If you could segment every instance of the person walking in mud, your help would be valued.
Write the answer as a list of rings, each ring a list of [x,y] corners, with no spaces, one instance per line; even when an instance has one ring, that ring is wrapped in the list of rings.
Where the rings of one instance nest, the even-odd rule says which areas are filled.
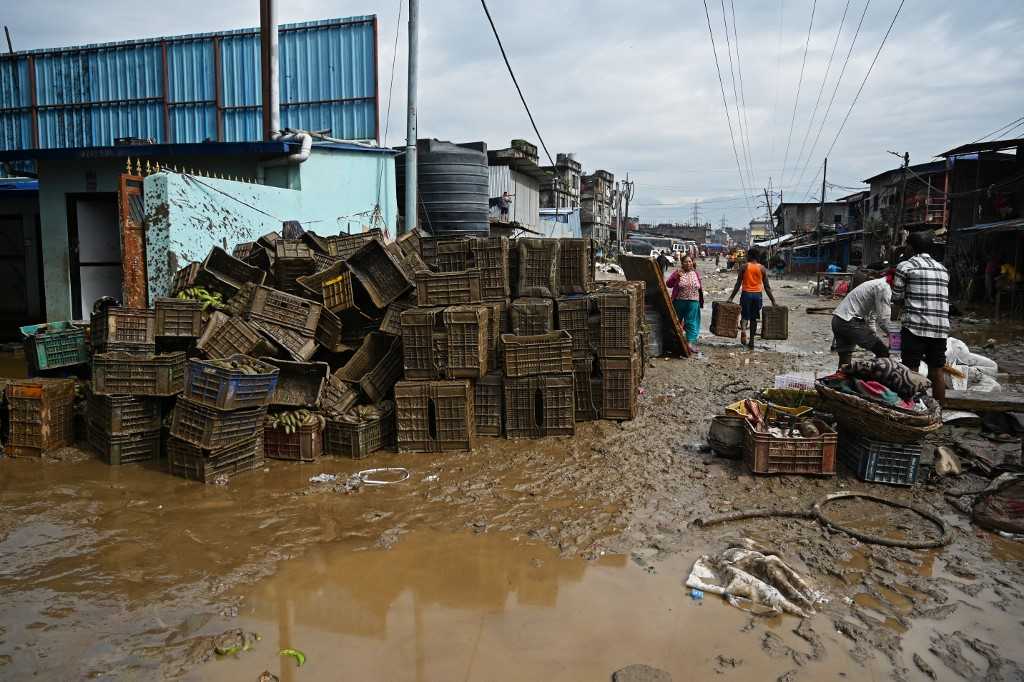
[[[703,295],[702,282],[693,259],[690,255],[681,255],[679,259],[679,267],[672,272],[666,283],[667,287],[671,289],[673,307],[684,328],[689,354],[698,355],[696,346],[700,330],[700,311],[703,306]]]
[[[766,292],[773,306],[777,304],[770,286],[767,268],[761,263],[762,255],[760,249],[752,246],[746,253],[746,262],[739,267],[737,279],[733,291],[727,300],[731,303],[742,288],[740,299],[741,311],[741,344],[753,350],[759,320],[763,304],[763,294]]]
[[[932,386],[932,396],[941,403],[945,398],[945,378],[944,374],[946,346],[950,328],[948,293],[949,276],[945,267],[929,255],[933,247],[931,231],[911,233],[907,240],[912,256],[897,266],[892,285],[892,300],[901,323],[901,347],[902,363],[914,372],[918,372],[922,361],[926,363]]]
[[[883,324],[890,319],[892,290],[884,276],[859,284],[847,295],[833,313],[831,324],[833,334],[832,351],[838,353],[839,358],[838,363],[840,368],[850,363],[853,352],[857,346],[873,352],[876,357],[889,357],[889,349],[875,333],[869,322],[873,314],[879,324]]]

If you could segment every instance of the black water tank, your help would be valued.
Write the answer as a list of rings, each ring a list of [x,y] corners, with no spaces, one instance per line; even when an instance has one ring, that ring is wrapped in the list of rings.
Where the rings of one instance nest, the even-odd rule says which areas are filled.
[[[489,179],[486,146],[484,142],[459,144],[435,140],[419,140],[417,146],[417,164],[419,195],[419,228],[436,236],[489,235]],[[396,157],[396,180],[399,209],[404,215],[405,199],[405,156],[403,152]]]

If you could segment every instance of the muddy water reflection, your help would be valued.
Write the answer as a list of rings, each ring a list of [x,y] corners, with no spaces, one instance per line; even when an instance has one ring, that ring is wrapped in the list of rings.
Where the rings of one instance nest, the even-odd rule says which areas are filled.
[[[239,618],[228,623],[263,635],[257,649],[235,658],[214,662],[193,672],[192,679],[253,681],[264,668],[280,675],[283,682],[300,679],[475,680],[562,680],[607,679],[614,670],[641,661],[671,672],[676,680],[709,679],[721,665],[719,654],[736,660],[726,665],[729,679],[770,680],[792,668],[792,662],[769,657],[760,646],[763,633],[747,629],[747,615],[713,598],[692,602],[681,583],[685,562],[679,558],[660,565],[653,576],[621,556],[605,556],[597,560],[561,559],[550,548],[501,534],[417,532],[407,535],[390,551],[353,552],[340,545],[315,547],[301,559],[281,564],[278,573],[247,595]],[[842,655],[807,667],[829,677],[856,668]],[[306,652],[309,661],[299,671],[290,659],[278,659],[277,650],[291,646]],[[779,618],[778,635],[798,648],[802,643],[789,632],[797,624]]]

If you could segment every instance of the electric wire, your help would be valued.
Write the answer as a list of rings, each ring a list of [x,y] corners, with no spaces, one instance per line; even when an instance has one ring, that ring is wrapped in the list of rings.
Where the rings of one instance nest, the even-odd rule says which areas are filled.
[[[971,142],[970,144],[974,144],[982,141],[991,136],[1005,134],[1024,125],[1024,115],[999,128]]]
[[[901,0],[887,30],[881,41],[858,89],[839,128],[836,133],[828,149],[824,155],[826,159],[834,148],[846,125],[879,57],[905,3],[905,0]],[[823,169],[823,164],[822,166],[811,181],[807,194],[809,196],[817,178]]]
[[[812,7],[807,35],[805,42],[805,47],[798,83],[787,141],[786,149],[782,166],[780,170],[780,187],[786,186],[784,182],[786,171],[786,166],[791,146],[792,138],[805,69],[806,61],[816,8],[816,0],[813,0]]]
[[[800,186],[816,150],[836,97],[849,63],[855,45],[871,2],[871,0],[866,0],[865,4],[856,29],[845,57],[844,62],[837,79],[824,114],[821,121],[813,143],[796,182],[793,186],[798,189]]]
[[[494,21],[489,11],[486,0],[481,0],[481,4],[486,15],[506,66],[523,104],[532,126],[549,161],[552,167],[556,165],[539,130],[507,56]]]
[[[849,9],[851,0],[846,0],[844,9],[824,75],[817,96],[807,128],[804,134],[794,168],[799,168],[807,143],[810,133],[814,126],[816,116],[831,69],[835,55]],[[799,179],[796,185],[799,186]]]
[[[387,103],[387,113],[385,119],[385,129],[382,146],[387,147],[387,141],[390,127],[392,99],[401,24],[402,11],[404,0],[399,0],[393,53]],[[381,208],[381,194],[386,164],[380,162],[380,170],[378,174],[377,191],[377,205],[373,218],[374,223],[384,223]],[[382,226],[386,229],[386,225]]]
[[[737,72],[734,68],[732,56],[734,45],[736,52],[736,67],[739,68],[739,49],[738,38],[734,41],[730,39],[724,0],[720,0],[722,9],[723,29],[726,38],[732,81],[737,120],[740,131],[741,146],[743,150],[748,174],[747,181],[748,188],[756,186],[754,177],[750,151],[749,126],[746,120],[746,111],[745,102],[737,92]],[[736,37],[735,14],[733,8],[733,36]],[[739,83],[740,93],[742,93],[742,73],[740,70]],[[743,100],[743,109],[739,106]]]
[[[776,138],[776,128],[779,94],[779,90],[781,67],[782,43],[782,36],[784,5],[784,0],[779,0],[779,13],[776,63],[775,86],[775,91],[771,119],[771,137],[769,159],[774,159]]]
[[[707,0],[703,0],[714,59],[717,74],[720,85],[720,90],[727,119],[732,148],[740,180],[740,184],[745,187],[746,183],[744,177],[736,146],[735,135],[733,128],[723,80],[712,29],[709,9],[707,4]],[[750,211],[749,199],[747,202],[747,209]],[[745,195],[748,192],[744,190]]]

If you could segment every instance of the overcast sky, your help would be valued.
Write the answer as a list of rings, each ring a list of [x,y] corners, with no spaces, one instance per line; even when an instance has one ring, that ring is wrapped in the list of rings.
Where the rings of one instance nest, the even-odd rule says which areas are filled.
[[[633,213],[645,221],[688,221],[694,200],[701,200],[701,216],[717,224],[724,216],[731,226],[746,223],[765,201],[752,196],[770,183],[783,186],[788,201],[820,193],[819,168],[900,2],[893,0],[817,0],[800,93],[796,100],[813,0],[735,0],[737,62],[730,1],[724,0],[731,45],[723,29],[723,0],[709,0],[710,16],[735,137],[731,138],[714,61],[703,0],[490,0],[490,9],[550,153],[574,152],[587,171],[602,168],[637,181]],[[886,150],[911,152],[911,163],[924,162],[948,148],[972,141],[1024,115],[1024,4],[1019,0],[933,2],[907,0],[829,160],[828,182],[856,188],[864,178],[899,164]],[[419,136],[462,141],[484,140],[497,149],[516,136],[538,142],[508,77],[479,2],[475,0],[427,0],[421,3]],[[162,4],[109,0],[7,0],[2,17],[18,50],[256,26],[259,19],[259,0],[176,0]],[[379,15],[381,117],[386,107],[399,1],[279,0],[282,23],[367,13]],[[401,144],[405,128],[405,10],[404,6],[388,144]],[[870,3],[817,146],[813,144],[866,3]],[[742,68],[740,113],[735,109],[732,72]],[[812,127],[811,118],[834,45],[835,54]],[[835,187],[827,195],[835,198],[849,191]],[[734,156],[732,138],[743,170],[742,179]],[[836,45],[843,9],[848,11]],[[1024,136],[1024,126],[1009,135]]]

